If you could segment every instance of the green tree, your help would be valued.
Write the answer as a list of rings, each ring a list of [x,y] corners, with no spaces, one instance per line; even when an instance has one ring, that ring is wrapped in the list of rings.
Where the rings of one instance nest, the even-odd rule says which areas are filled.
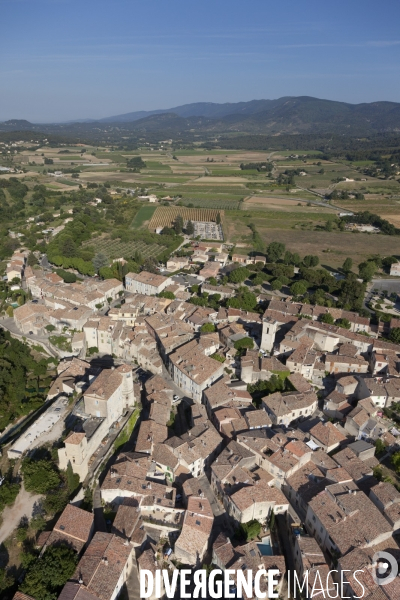
[[[216,278],[214,277],[210,277],[208,280],[209,284],[213,286],[217,286],[218,284],[218,282]]]
[[[267,250],[267,255],[269,262],[277,262],[285,252],[285,246],[283,243],[277,242],[272,242],[268,245]]]
[[[107,266],[103,266],[105,267],[101,267],[98,272],[99,276],[103,279],[110,279],[115,278],[116,275],[112,268]]]
[[[234,298],[229,298],[227,302],[227,306],[232,308],[236,308],[249,311],[253,311],[256,307],[257,303],[257,299],[255,294],[249,291],[249,290],[246,286],[242,286],[238,289],[237,293]]]
[[[62,269],[56,269],[56,274],[60,276],[66,283],[73,283],[77,281],[77,277],[76,274]]]
[[[239,528],[239,538],[247,540],[245,541],[250,541],[258,537],[261,531],[261,525],[258,520],[254,520],[241,524]]]
[[[182,232],[184,223],[183,221],[183,217],[179,214],[176,218],[174,224],[174,229],[177,235],[178,233],[178,235]]]
[[[109,265],[109,258],[102,252],[98,252],[93,259],[92,263],[95,270],[98,273],[101,268]]]
[[[148,257],[144,260],[143,265],[143,270],[147,271],[148,272],[156,274],[157,272],[157,260],[153,257]]]
[[[192,236],[194,233],[194,226],[192,221],[190,220],[188,220],[186,227],[186,234],[190,236]]]
[[[50,546],[45,552],[43,556],[31,564],[26,574],[26,576],[20,588],[22,592],[40,600],[55,600],[58,596],[62,588],[74,572],[78,561],[77,555],[71,548],[61,545],[59,546]]]
[[[350,330],[351,326],[351,324],[349,320],[345,318],[337,319],[335,324],[339,327]]]
[[[391,462],[395,469],[398,474],[400,471],[400,452],[397,452],[393,454],[391,458]]]
[[[33,266],[37,264],[38,264],[38,260],[34,254],[32,253],[34,252],[30,252],[29,256],[28,257],[27,262],[28,266],[34,267]]]
[[[350,272],[352,270],[353,262],[351,258],[349,257],[345,259],[345,260],[342,267],[342,270],[346,273]]]
[[[280,279],[276,279],[272,281],[270,285],[272,290],[275,291],[280,291],[283,285],[282,281]]]
[[[297,296],[301,296],[305,294],[307,290],[307,287],[305,283],[301,281],[300,281],[293,283],[290,287],[290,291],[292,295]]]
[[[389,336],[389,338],[392,342],[396,344],[400,344],[400,327],[393,327],[395,328],[391,328]]]
[[[229,277],[229,281],[232,283],[243,283],[250,275],[250,271],[245,267],[240,267],[230,272]]]
[[[386,447],[382,440],[378,438],[375,442],[375,455],[378,455],[382,454],[386,451]]]
[[[215,332],[215,325],[212,323],[205,323],[201,326],[200,331],[202,333],[210,333]]]
[[[362,303],[364,298],[365,290],[365,284],[358,281],[356,275],[350,272],[346,277],[346,279],[341,282],[341,287],[339,297],[341,305],[349,309],[358,310],[362,307]]]
[[[158,294],[158,297],[163,298],[174,300],[175,298],[175,296],[173,292],[168,290],[164,290]]]
[[[221,216],[219,211],[216,216],[216,223],[217,225],[221,224]]]
[[[9,588],[14,585],[14,580],[13,578],[5,568],[0,568],[0,592],[3,592]],[[9,597],[11,598],[11,594]]]
[[[313,255],[308,255],[304,257],[303,262],[306,267],[314,267],[318,265],[319,263],[319,259],[317,256]]]
[[[326,221],[325,230],[328,232],[332,232],[333,228],[332,219],[331,221],[330,219]]]
[[[44,494],[58,487],[60,483],[60,478],[53,463],[44,459],[35,460],[31,458],[25,458],[22,463],[22,471],[24,479],[24,486],[27,491],[39,494]]]
[[[377,264],[373,261],[365,261],[367,262],[360,263],[358,268],[360,277],[364,282],[368,282],[371,281],[377,269]]]
[[[333,325],[334,323],[334,319],[331,313],[327,312],[322,315],[321,314],[320,321],[324,323]]]
[[[257,287],[258,286],[262,285],[266,279],[265,278],[264,274],[259,273],[253,278],[252,279],[252,285]]]
[[[11,506],[14,502],[20,490],[20,485],[17,483],[12,483],[11,475],[8,475],[6,479],[0,487],[0,512],[7,506]]]
[[[234,347],[236,350],[251,349],[254,347],[254,341],[252,338],[248,337],[244,337],[234,342]]]
[[[76,246],[74,240],[70,237],[66,237],[62,243],[60,247],[63,256],[68,257],[72,257],[76,256]]]

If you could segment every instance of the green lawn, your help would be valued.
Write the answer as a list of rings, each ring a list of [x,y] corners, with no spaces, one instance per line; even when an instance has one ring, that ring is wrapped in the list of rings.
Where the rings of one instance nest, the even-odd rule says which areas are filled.
[[[131,226],[133,229],[137,229],[143,226],[143,224],[151,219],[158,205],[143,205],[139,210],[132,222]]]
[[[171,170],[169,165],[161,163],[162,162],[152,161],[147,161],[146,159],[146,165],[148,170],[161,170],[170,172]]]

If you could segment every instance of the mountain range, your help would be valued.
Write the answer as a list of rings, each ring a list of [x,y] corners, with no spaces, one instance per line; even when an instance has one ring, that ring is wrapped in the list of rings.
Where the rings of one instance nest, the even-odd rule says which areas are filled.
[[[0,124],[0,131],[25,130],[57,131],[90,130],[95,128],[103,130],[119,126],[122,130],[140,133],[162,132],[166,135],[182,134],[183,132],[214,133],[243,133],[275,135],[285,133],[295,134],[304,133],[331,133],[358,136],[400,131],[400,103],[382,101],[370,103],[354,104],[315,98],[307,96],[285,97],[274,100],[253,100],[248,102],[228,103],[221,104],[206,102],[187,104],[171,108],[151,111],[139,111],[113,116],[98,120],[82,119],[73,122],[43,125],[33,124],[23,120],[12,120]]]

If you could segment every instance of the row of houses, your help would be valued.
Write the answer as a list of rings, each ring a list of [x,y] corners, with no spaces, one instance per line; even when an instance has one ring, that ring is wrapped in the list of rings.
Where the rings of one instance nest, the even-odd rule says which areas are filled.
[[[6,269],[6,273],[7,281],[10,282],[14,279],[22,280],[25,270],[27,262],[28,252],[24,251],[15,251],[7,264]]]

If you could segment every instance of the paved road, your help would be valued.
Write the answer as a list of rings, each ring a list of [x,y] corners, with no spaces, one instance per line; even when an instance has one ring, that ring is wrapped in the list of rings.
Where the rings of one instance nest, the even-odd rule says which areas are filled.
[[[49,262],[46,254],[44,254],[40,261],[40,265],[44,268],[47,269],[51,269],[52,267],[52,266]]]
[[[49,345],[48,337],[36,335],[37,334],[25,334],[20,331],[16,325],[13,318],[9,317],[0,317],[0,327],[10,332],[14,336],[22,341],[23,337],[35,343],[39,342],[44,345],[47,350],[51,356],[58,357],[58,355]]]
[[[13,505],[4,509],[2,515],[2,524],[0,528],[0,543],[4,542],[13,532],[18,526],[21,520],[25,515],[29,520],[34,512],[35,504],[37,507],[43,495],[34,495],[26,491],[22,482],[22,485],[18,495]]]

